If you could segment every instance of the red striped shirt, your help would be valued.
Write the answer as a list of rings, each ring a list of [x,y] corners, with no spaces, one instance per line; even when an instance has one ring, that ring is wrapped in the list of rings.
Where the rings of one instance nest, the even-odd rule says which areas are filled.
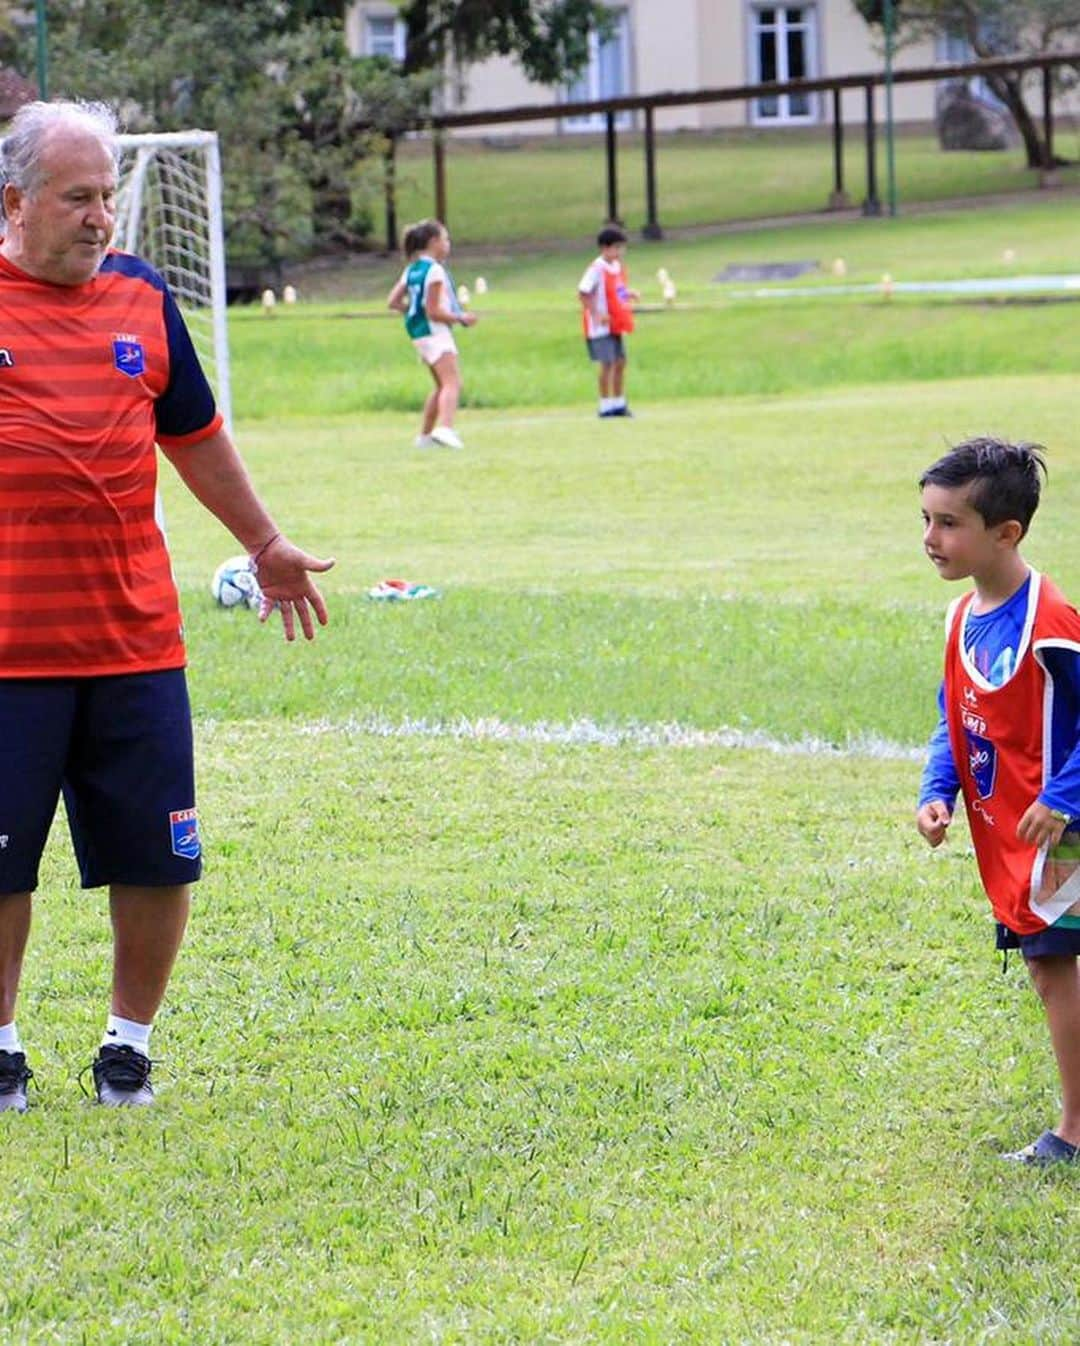
[[[139,259],[113,252],[91,282],[63,287],[33,278],[0,256],[0,677],[94,676],[181,667],[185,661],[179,604],[166,545],[155,517],[158,444],[194,443],[213,434],[222,423],[177,307],[161,277]]]

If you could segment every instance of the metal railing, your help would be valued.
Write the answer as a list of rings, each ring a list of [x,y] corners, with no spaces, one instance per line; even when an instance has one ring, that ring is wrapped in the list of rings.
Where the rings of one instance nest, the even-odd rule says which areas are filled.
[[[445,221],[449,213],[446,162],[446,131],[469,127],[502,125],[601,115],[605,118],[605,151],[608,219],[618,219],[617,118],[626,113],[643,113],[646,222],[641,233],[648,239],[662,238],[657,185],[655,113],[657,109],[816,94],[832,94],[833,181],[829,205],[845,203],[843,92],[864,89],[864,136],[866,167],[866,193],[862,206],[865,215],[881,214],[877,169],[877,124],[874,93],[877,87],[886,85],[886,73],[881,70],[833,77],[647,94],[595,100],[517,106],[427,117],[408,129],[432,132],[435,216]],[[949,81],[996,74],[1042,73],[1043,169],[1050,170],[1054,164],[1053,71],[1066,66],[1080,68],[1080,50],[972,62],[891,70],[892,85]],[[389,251],[398,245],[393,186],[396,143],[392,136],[387,150],[386,237]]]

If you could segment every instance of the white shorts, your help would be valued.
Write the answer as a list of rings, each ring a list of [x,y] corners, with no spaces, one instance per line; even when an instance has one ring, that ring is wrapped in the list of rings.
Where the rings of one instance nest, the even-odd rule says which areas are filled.
[[[413,339],[413,344],[421,361],[430,366],[434,365],[446,354],[457,354],[457,348],[449,328],[441,332]]]

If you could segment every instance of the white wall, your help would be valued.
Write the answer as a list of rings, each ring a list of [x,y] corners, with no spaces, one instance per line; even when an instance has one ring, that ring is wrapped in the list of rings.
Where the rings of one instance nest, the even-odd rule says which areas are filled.
[[[629,91],[637,94],[739,86],[752,82],[751,10],[765,0],[621,0],[629,15],[630,40]],[[879,31],[868,28],[849,0],[808,0],[802,7],[816,10],[816,73],[823,77],[881,70],[883,62]],[[512,59],[499,56],[467,69],[463,99],[459,97],[454,77],[448,77],[444,105],[447,112],[545,105],[554,101],[556,90],[530,83]],[[656,110],[657,129],[737,127],[751,123],[751,109],[742,101]],[[929,121],[934,115],[935,86],[929,82],[895,87],[894,112],[899,121]],[[346,12],[346,35],[351,49],[361,55],[365,15],[394,13],[393,0],[353,0]],[[456,135],[513,135],[550,134],[561,129],[558,121],[545,119],[513,125],[466,128]],[[901,47],[895,58],[896,69],[928,66],[936,60],[932,42]],[[844,122],[859,125],[864,117],[864,95],[860,88],[843,94]],[[831,121],[831,94],[817,97],[817,122],[826,125]],[[883,115],[884,96],[880,89],[876,96],[879,115]]]

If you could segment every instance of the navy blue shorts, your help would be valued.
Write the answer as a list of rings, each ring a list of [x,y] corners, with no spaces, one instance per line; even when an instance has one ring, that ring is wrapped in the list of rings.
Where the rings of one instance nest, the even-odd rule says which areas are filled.
[[[1080,955],[1080,927],[1051,926],[1031,935],[1019,935],[1001,923],[997,923],[997,933],[996,948],[1001,951],[1018,949],[1025,958]]]
[[[0,680],[0,894],[32,891],[37,888],[39,863],[62,792],[83,888],[106,885],[171,886],[197,881],[202,868],[195,802],[191,716],[184,671],[177,670],[103,677]]]

